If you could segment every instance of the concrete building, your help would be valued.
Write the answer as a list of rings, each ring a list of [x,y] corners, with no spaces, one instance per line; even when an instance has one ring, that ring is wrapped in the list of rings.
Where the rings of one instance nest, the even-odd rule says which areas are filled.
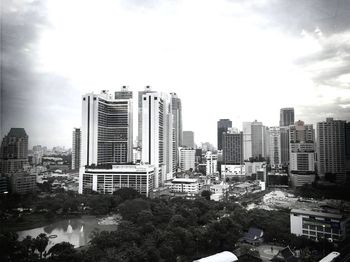
[[[154,183],[155,189],[163,185],[166,180],[172,179],[176,166],[173,147],[173,131],[172,122],[173,118],[172,113],[171,98],[168,94],[156,92],[158,93],[148,93],[143,95],[142,99],[142,117],[142,162],[153,165],[155,168],[155,178]]]
[[[241,165],[243,164],[243,132],[237,133],[236,133],[229,128],[228,127],[228,131],[223,133],[222,136],[222,145],[223,157],[222,161],[224,164]]]
[[[349,233],[350,219],[344,215],[339,212],[335,212],[330,210],[322,210],[292,209],[290,212],[290,222],[291,234],[298,236],[303,236],[309,238],[313,240],[320,240],[326,238],[336,242],[344,240]]]
[[[280,151],[281,157],[280,161],[281,165],[286,166],[288,166],[289,162],[289,127],[281,127],[279,128],[280,132]]]
[[[212,175],[217,172],[217,155],[212,153],[211,151],[208,151],[205,156],[206,160],[206,175]]]
[[[251,126],[251,122],[243,122],[243,146],[244,156],[244,160],[249,160],[252,156],[252,141]]]
[[[10,175],[10,183],[11,193],[14,194],[22,194],[35,193],[36,191],[36,175],[32,175],[25,172],[18,172]]]
[[[270,142],[270,151],[269,153],[271,166],[273,167],[280,166],[281,164],[281,138],[280,127],[271,127],[269,128]]]
[[[185,147],[191,148],[195,148],[194,136],[194,132],[192,131],[183,131],[182,146]]]
[[[217,148],[218,150],[222,150],[222,134],[225,132],[227,132],[228,128],[232,128],[232,121],[228,119],[220,119],[217,123],[217,143],[218,147]]]
[[[195,170],[195,158],[196,150],[191,148],[184,148],[180,147],[179,150],[179,158],[180,168],[182,171],[186,171],[191,169],[194,170]]]
[[[170,93],[173,119],[172,118],[173,125],[172,123],[173,131],[173,147],[172,145],[174,161],[174,168],[172,169],[176,170],[176,168],[179,164],[179,160],[178,149],[182,144],[182,138],[183,134],[182,129],[182,107],[181,100],[177,95],[176,93]]]
[[[1,146],[0,155],[0,173],[14,173],[23,170],[28,165],[28,136],[23,128],[11,128],[8,134],[3,138]]]
[[[249,160],[252,158],[259,160],[263,158],[267,158],[269,150],[268,141],[269,141],[268,128],[263,126],[262,122],[255,121],[253,122],[243,122],[243,138],[244,156],[244,160]]]
[[[299,187],[314,182],[315,178],[315,137],[314,130],[312,125],[305,125],[304,122],[299,120],[293,125],[289,126],[290,150],[290,164],[289,168],[291,177],[292,185],[295,187]]]
[[[188,195],[193,195],[198,194],[199,190],[199,183],[197,179],[181,178],[176,178],[172,180],[171,185],[171,192],[178,193],[185,193]]]
[[[335,120],[332,118],[327,118],[326,121],[317,123],[317,144],[318,166],[318,173],[321,177],[325,177],[327,175],[334,177],[337,183],[342,183],[346,181],[345,160],[346,150],[345,131],[346,121],[339,120]]]
[[[80,167],[81,147],[81,132],[80,128],[74,128],[72,138],[72,170],[78,170]]]
[[[79,184],[79,193],[90,193],[93,191],[103,194],[111,194],[121,188],[132,188],[139,192],[139,193],[148,197],[151,193],[153,189],[153,185],[154,167],[150,165],[113,165],[107,164],[107,165],[91,167],[81,168],[80,171],[81,172]]]
[[[246,161],[244,162],[245,166],[245,172],[246,176],[251,176],[249,177],[255,176],[255,179],[263,181],[267,182],[266,181],[267,172],[266,167],[266,162],[254,162]]]
[[[156,91],[152,91],[150,86],[146,86],[144,90],[138,92],[138,129],[137,142],[137,146],[141,148],[142,146],[142,114],[142,98],[144,94],[153,93]]]
[[[10,185],[9,181],[9,177],[4,175],[1,175],[0,173],[0,194],[5,194],[9,193],[9,185]]]
[[[288,127],[289,125],[293,125],[295,120],[294,119],[294,108],[281,108],[280,111],[280,127]]]
[[[82,97],[82,116],[81,139],[81,153],[80,166],[96,164],[94,165],[124,163],[130,163],[133,158],[132,151],[133,153],[133,116],[132,93],[124,86],[120,92],[115,92],[115,98],[106,89],[99,94],[88,93]]]

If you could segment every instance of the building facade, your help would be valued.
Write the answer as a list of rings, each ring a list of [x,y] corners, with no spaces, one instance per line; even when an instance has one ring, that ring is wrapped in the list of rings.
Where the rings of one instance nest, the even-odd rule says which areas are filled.
[[[318,172],[321,177],[325,177],[326,175],[330,175],[335,177],[336,182],[341,183],[345,182],[347,180],[346,176],[345,165],[346,146],[345,139],[345,131],[346,121],[339,120],[335,120],[332,118],[327,118],[326,121],[317,123],[317,138]]]
[[[281,165],[281,139],[280,128],[278,127],[271,127],[269,128],[270,142],[270,151],[269,155],[270,159],[270,164],[275,167]]]
[[[194,170],[195,170],[195,160],[196,150],[191,148],[182,148],[180,146],[179,150],[179,153],[180,167],[182,171],[186,171],[191,169]]]
[[[87,168],[81,168],[82,175],[80,176],[79,187],[79,193],[90,193],[94,191],[103,194],[112,194],[119,189],[124,188],[132,188],[139,192],[139,193],[148,197],[152,193],[153,185],[154,167],[149,165],[106,165],[99,167],[99,166]]]
[[[280,127],[288,127],[289,125],[293,125],[295,120],[294,119],[294,108],[281,108],[280,111]]]
[[[217,156],[216,154],[212,154],[212,152],[208,151],[205,156],[206,160],[206,175],[212,175],[216,173],[217,171]]]
[[[191,148],[195,148],[194,136],[194,132],[192,131],[183,131],[183,137],[182,146],[185,147]]]
[[[171,185],[171,192],[178,193],[185,193],[188,195],[193,195],[198,194],[199,190],[199,184],[197,179],[181,178],[176,178],[172,180]]]
[[[74,128],[72,138],[72,170],[78,170],[80,167],[81,147],[81,132],[80,128]]]
[[[222,136],[224,132],[227,132],[228,128],[232,128],[232,121],[229,119],[220,119],[217,123],[217,143],[218,147],[217,148],[218,150],[222,150]]]
[[[178,149],[182,144],[182,135],[183,137],[182,128],[182,107],[181,100],[177,95],[176,93],[170,93],[171,99],[171,108],[173,119],[172,118],[173,138],[173,146],[172,146],[174,161],[173,160],[174,164],[175,165],[173,169],[176,170],[176,168],[179,164],[179,160]]]
[[[228,132],[224,132],[222,135],[222,143],[223,157],[222,162],[225,164],[239,165],[243,164],[243,156],[244,158],[243,150],[243,132],[235,133],[230,131],[230,129],[229,128]]]
[[[144,90],[138,92],[138,129],[137,142],[137,146],[141,148],[142,146],[142,109],[143,109],[142,104],[142,98],[144,94],[150,93],[154,93],[156,91],[152,91],[150,86],[146,86]]]
[[[25,172],[16,172],[18,173],[11,174],[10,177],[10,183],[11,193],[14,194],[22,194],[35,193],[36,191],[36,175],[32,175]]]

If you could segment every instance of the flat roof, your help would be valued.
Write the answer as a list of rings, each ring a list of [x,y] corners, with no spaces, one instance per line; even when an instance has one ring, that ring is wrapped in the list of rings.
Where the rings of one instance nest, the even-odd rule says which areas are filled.
[[[312,215],[320,217],[334,218],[341,219],[343,218],[343,215],[341,214],[327,212],[321,211],[323,210],[318,211],[303,209],[293,209],[292,208],[291,213],[303,214],[308,215]]]
[[[176,178],[172,180],[172,183],[195,183],[199,181],[197,179],[193,179],[187,178],[189,179],[185,178]]]

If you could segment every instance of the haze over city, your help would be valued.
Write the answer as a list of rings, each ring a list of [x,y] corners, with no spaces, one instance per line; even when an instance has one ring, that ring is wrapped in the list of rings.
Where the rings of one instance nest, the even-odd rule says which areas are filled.
[[[197,143],[207,141],[216,144],[216,121],[220,118],[231,118],[234,126],[241,129],[243,121],[259,120],[268,126],[278,125],[279,108],[291,106],[295,108],[296,118],[313,124],[329,116],[346,120],[350,119],[349,57],[350,53],[350,1],[223,1],[66,1],[15,1],[3,0],[2,5],[2,79],[2,137],[12,127],[24,127],[30,136],[30,145],[41,144],[49,146],[61,145],[71,147],[71,128],[81,126],[81,95],[93,91],[97,93],[104,89],[115,91],[125,84],[133,91],[143,90],[146,85],[152,86],[152,90],[177,93],[183,101],[183,130],[194,130]]]

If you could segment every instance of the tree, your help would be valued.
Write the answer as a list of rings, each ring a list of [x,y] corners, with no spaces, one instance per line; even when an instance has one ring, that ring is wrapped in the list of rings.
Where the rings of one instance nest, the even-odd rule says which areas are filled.
[[[121,188],[113,193],[113,194],[118,196],[124,201],[129,199],[133,199],[138,198],[141,196],[137,191],[131,188]]]
[[[210,200],[211,192],[212,191],[207,190],[203,190],[201,194],[201,196],[208,200]]]
[[[49,240],[49,239],[46,234],[42,233],[38,235],[35,240],[35,246],[37,250],[38,250],[40,255],[40,259],[42,259],[43,252],[44,252],[48,244]]]

